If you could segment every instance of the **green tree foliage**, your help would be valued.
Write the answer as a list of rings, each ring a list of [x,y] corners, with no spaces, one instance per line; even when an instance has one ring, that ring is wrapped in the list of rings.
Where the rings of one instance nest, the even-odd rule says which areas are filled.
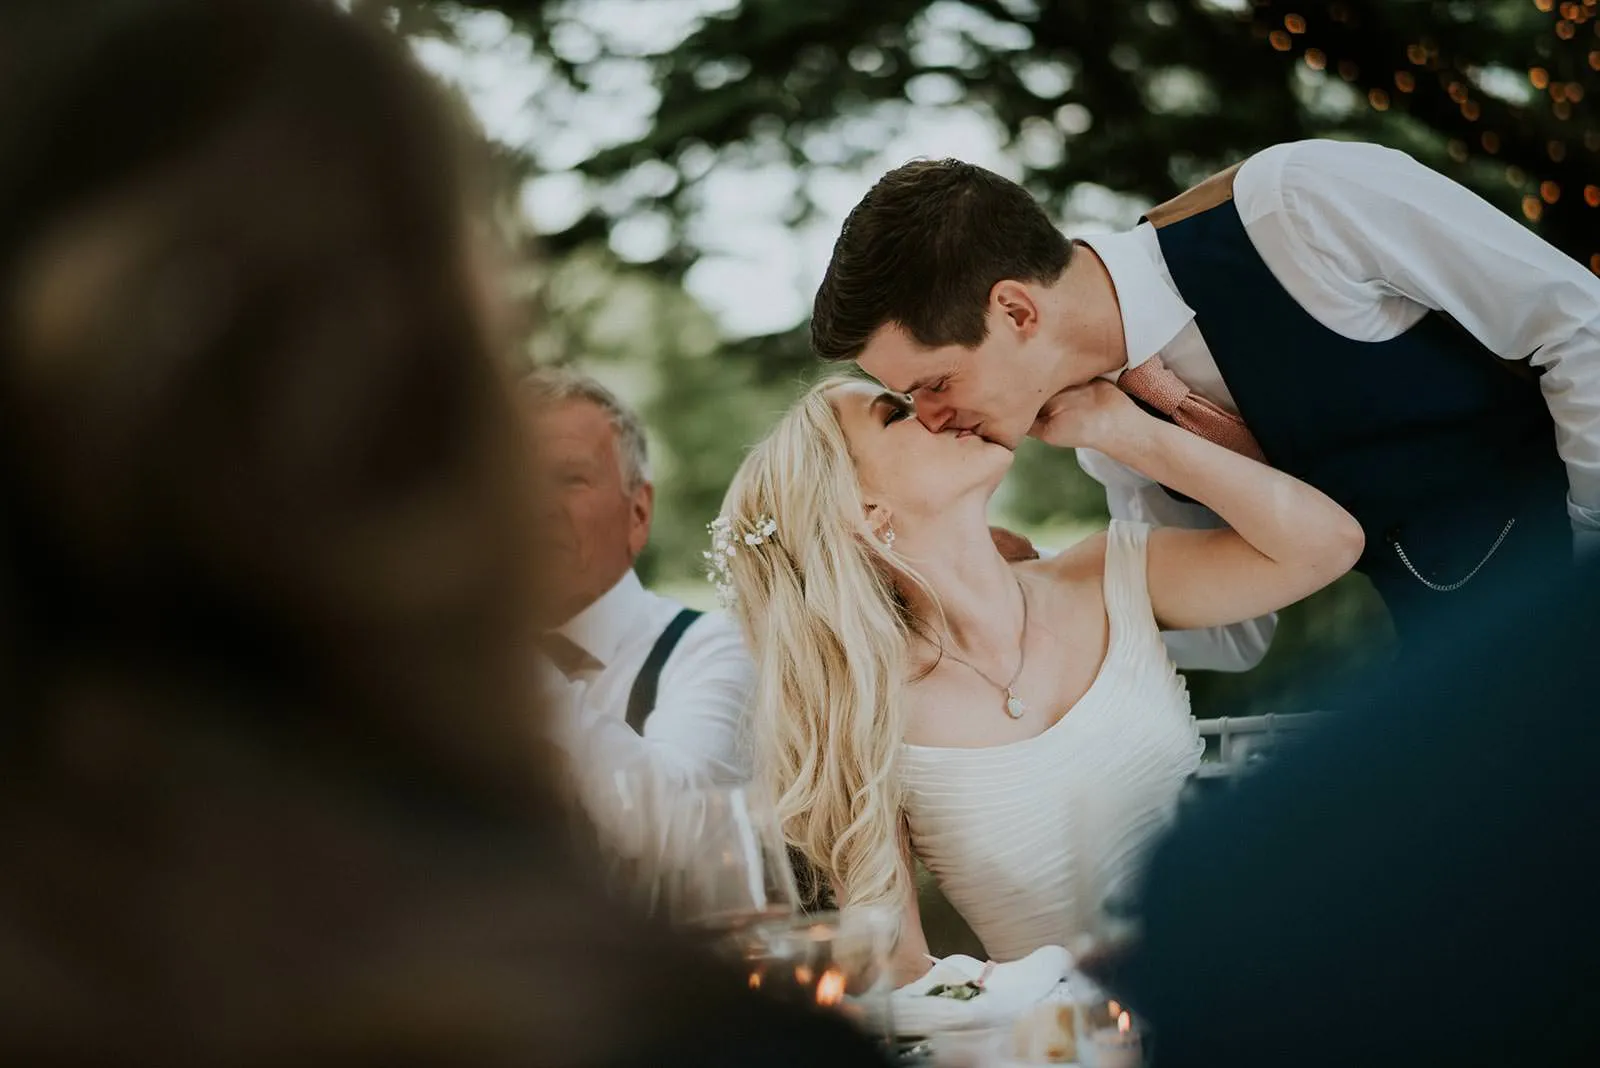
[[[1024,162],[1026,183],[1044,202],[1062,211],[1081,184],[1093,184],[1152,203],[1270,143],[1310,136],[1364,137],[1406,149],[1514,212],[1528,196],[1545,206],[1530,209],[1546,238],[1584,261],[1600,251],[1600,216],[1589,210],[1600,132],[1585,101],[1600,88],[1600,27],[1595,4],[1538,0],[1137,0],[1111,4],[1090,0],[736,0],[667,51],[642,56],[659,97],[651,129],[633,142],[600,148],[579,166],[599,182],[620,182],[643,165],[668,164],[677,174],[674,191],[648,207],[685,215],[710,159],[734,154],[786,159],[798,172],[847,165],[876,146],[851,142],[850,129],[862,116],[915,105],[979,107],[1003,129]],[[618,58],[585,30],[585,0],[466,0],[462,7],[499,10],[528,30],[576,92],[591,90]],[[554,240],[557,245],[589,241],[641,203],[593,212]],[[680,271],[697,253],[685,234],[658,265]],[[794,206],[796,222],[814,208],[801,189]]]

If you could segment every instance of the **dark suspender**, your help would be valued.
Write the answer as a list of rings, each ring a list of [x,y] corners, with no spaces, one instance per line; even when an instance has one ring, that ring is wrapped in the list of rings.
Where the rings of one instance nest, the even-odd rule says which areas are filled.
[[[696,609],[684,608],[673,619],[658,638],[635,679],[629,695],[626,718],[626,723],[641,735],[645,721],[655,707],[661,671],[685,631],[702,613]]]

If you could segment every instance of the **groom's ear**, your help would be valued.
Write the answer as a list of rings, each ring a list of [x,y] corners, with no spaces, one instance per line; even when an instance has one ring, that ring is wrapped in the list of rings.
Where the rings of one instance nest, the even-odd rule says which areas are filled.
[[[1003,279],[992,287],[990,297],[990,315],[999,316],[1019,337],[1027,338],[1036,333],[1040,326],[1040,308],[1033,294],[1025,283],[1010,279]]]

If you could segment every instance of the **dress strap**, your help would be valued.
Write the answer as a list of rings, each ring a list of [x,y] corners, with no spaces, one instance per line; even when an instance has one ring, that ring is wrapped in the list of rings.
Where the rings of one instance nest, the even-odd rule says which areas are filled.
[[[1147,548],[1150,528],[1148,524],[1126,520],[1112,519],[1108,528],[1103,589],[1107,613],[1113,628],[1148,629],[1158,634],[1150,601],[1147,578]]]

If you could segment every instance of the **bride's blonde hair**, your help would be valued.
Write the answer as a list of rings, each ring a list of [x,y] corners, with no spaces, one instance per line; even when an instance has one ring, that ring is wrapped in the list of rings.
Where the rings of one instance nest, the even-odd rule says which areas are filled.
[[[917,626],[895,581],[927,585],[870,529],[848,444],[827,391],[856,379],[834,375],[811,389],[745,459],[726,494],[722,511],[735,551],[722,559],[736,614],[755,660],[758,680],[752,717],[756,777],[774,800],[786,839],[842,890],[839,905],[897,904],[909,878],[901,848],[902,792],[898,773],[910,639]],[[769,516],[776,531],[753,546],[742,539]]]

